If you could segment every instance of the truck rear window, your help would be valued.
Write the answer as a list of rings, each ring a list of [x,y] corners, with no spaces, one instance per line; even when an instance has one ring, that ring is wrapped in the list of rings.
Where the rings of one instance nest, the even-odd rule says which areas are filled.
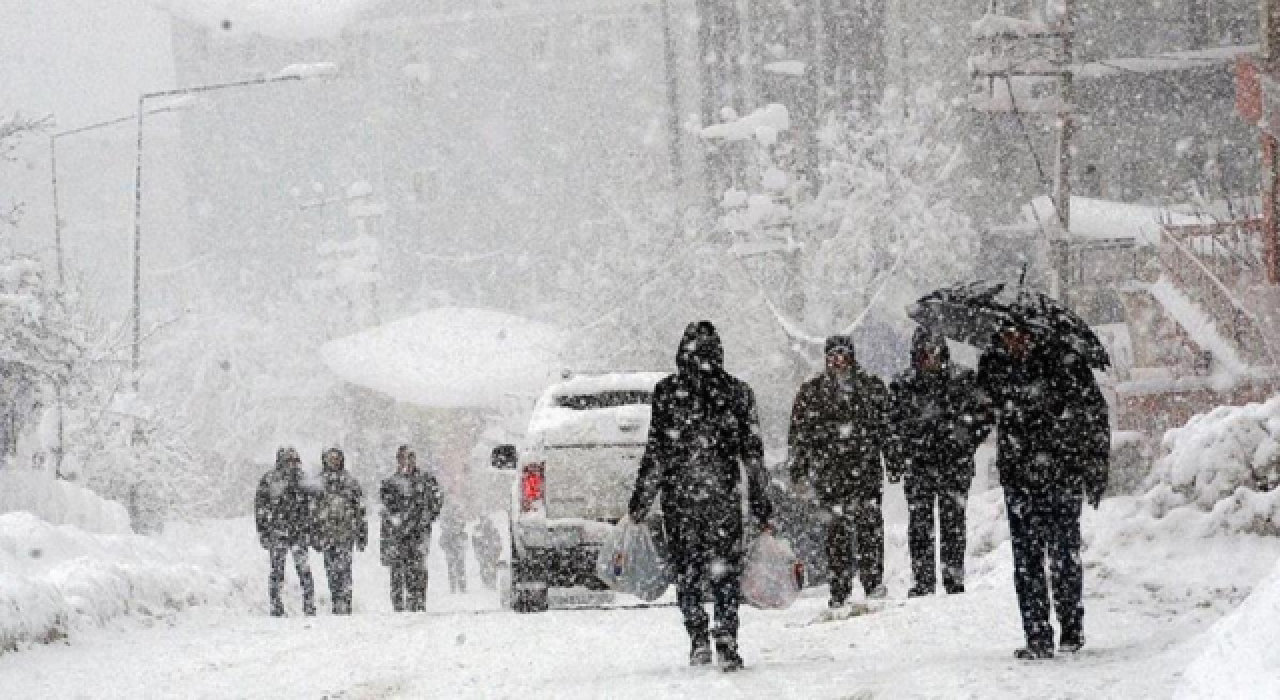
[[[587,394],[577,394],[556,396],[553,404],[557,407],[575,410],[594,410],[634,405],[650,405],[652,395],[650,391],[637,390],[618,390]]]

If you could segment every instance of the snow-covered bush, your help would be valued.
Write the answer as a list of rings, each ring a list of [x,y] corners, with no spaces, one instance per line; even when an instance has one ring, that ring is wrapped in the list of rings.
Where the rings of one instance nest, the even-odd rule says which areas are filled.
[[[1151,477],[1151,487],[1146,500],[1155,513],[1162,514],[1183,504],[1214,513],[1220,526],[1254,532],[1279,532],[1277,510],[1280,482],[1280,396],[1265,403],[1219,407],[1208,413],[1195,416],[1183,427],[1168,431],[1162,440],[1166,455],[1157,461]]]

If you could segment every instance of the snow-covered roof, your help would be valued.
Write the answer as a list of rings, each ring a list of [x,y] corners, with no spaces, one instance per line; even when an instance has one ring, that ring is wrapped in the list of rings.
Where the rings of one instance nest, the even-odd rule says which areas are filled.
[[[1131,239],[1141,245],[1157,245],[1160,240],[1162,223],[1177,225],[1196,225],[1214,223],[1210,219],[1196,215],[1176,212],[1166,209],[1128,203],[1081,197],[1071,197],[1070,233],[1074,236],[1093,240],[1116,239]],[[1057,220],[1056,210],[1051,200],[1044,195],[1033,200],[1029,207],[1024,207],[1024,213],[1028,221],[1038,220],[1048,225]]]
[[[423,407],[499,407],[506,394],[540,391],[552,381],[560,367],[565,337],[561,330],[547,324],[492,310],[468,308],[438,308],[326,343],[320,350],[323,361],[340,379],[401,401]]]
[[[1084,79],[1094,79],[1134,73],[1143,74],[1178,71],[1217,66],[1232,63],[1240,56],[1259,52],[1258,44],[1219,47],[1190,51],[1169,52],[1152,56],[1117,58],[1071,66],[1072,73],[1077,77]]]

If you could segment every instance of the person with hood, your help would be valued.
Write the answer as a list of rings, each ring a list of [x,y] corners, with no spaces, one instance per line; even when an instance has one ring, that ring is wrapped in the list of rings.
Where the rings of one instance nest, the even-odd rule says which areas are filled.
[[[995,417],[998,434],[997,466],[1005,496],[1013,552],[1015,586],[1027,645],[1014,653],[1017,658],[1028,660],[1052,658],[1054,651],[1053,629],[1049,620],[1051,601],[1061,627],[1058,650],[1075,653],[1085,644],[1080,519],[1085,499],[1097,509],[1107,485],[1110,442],[1108,408],[1091,369],[1076,353],[1019,325],[1000,330],[980,359],[977,384]],[[1046,558],[1050,574],[1046,579]]]
[[[424,612],[428,579],[426,560],[432,524],[440,512],[443,502],[438,482],[430,471],[419,469],[414,451],[407,445],[401,445],[396,452],[396,472],[382,482],[380,487],[381,515],[380,555],[382,564],[390,568],[390,590],[394,611]]]
[[[255,520],[260,543],[270,556],[269,592],[270,615],[278,617],[285,615],[281,594],[287,558],[291,552],[303,596],[304,615],[315,616],[314,582],[308,556],[312,523],[312,499],[304,485],[300,456],[295,448],[283,447],[277,451],[275,466],[261,478],[255,496]]]
[[[830,608],[845,606],[851,593],[855,565],[867,598],[883,598],[888,594],[883,582],[884,558],[884,526],[882,510],[885,453],[888,447],[887,391],[882,381],[858,366],[852,337],[838,334],[825,342],[825,371],[804,383],[798,391],[792,409],[788,441],[791,479],[797,495],[812,494],[828,518],[826,540],[830,585]]]
[[[340,448],[326,449],[322,455],[322,489],[316,503],[316,547],[322,551],[334,614],[349,615],[352,611],[352,571],[353,549],[364,550],[367,544],[368,532],[366,513],[361,486],[345,469],[345,457]]]
[[[964,563],[966,544],[966,502],[975,472],[974,453],[991,429],[987,411],[980,401],[974,371],[952,365],[946,340],[918,327],[912,339],[911,367],[896,377],[890,387],[890,415],[894,439],[889,478],[892,483],[904,479],[909,518],[908,535],[913,581],[908,597],[934,594],[936,586],[934,527],[935,507],[938,519],[943,586],[948,594],[964,593]]]
[[[753,527],[770,532],[772,508],[767,494],[762,445],[754,393],[748,385],[724,371],[721,339],[710,321],[688,324],[677,352],[677,370],[655,386],[648,439],[629,506],[629,518],[642,523],[660,496],[679,604],[692,645],[690,664],[698,666],[712,663],[711,639],[723,670],[734,671],[744,668],[737,644],[744,552],[743,487]],[[715,628],[709,631],[709,618],[703,606],[703,594],[708,588],[714,599]]]

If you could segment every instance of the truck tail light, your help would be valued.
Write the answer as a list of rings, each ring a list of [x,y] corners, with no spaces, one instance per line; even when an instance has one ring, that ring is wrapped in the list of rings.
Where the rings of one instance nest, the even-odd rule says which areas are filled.
[[[521,471],[520,494],[520,502],[521,512],[529,512],[535,510],[543,503],[545,496],[545,462],[524,464]]]

